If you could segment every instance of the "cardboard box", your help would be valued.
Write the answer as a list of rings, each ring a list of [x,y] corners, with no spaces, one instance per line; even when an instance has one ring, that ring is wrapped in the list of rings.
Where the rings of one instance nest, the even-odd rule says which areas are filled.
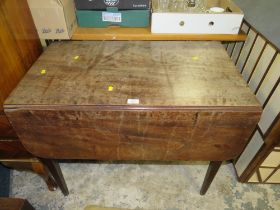
[[[34,22],[38,32],[40,39],[70,39],[77,25],[75,10],[74,0],[28,0],[28,2]]]
[[[242,11],[230,0],[205,0],[205,11],[191,12],[175,12],[168,10],[163,10],[158,4],[158,0],[153,0],[152,17],[151,29],[152,33],[174,33],[197,34],[238,34],[239,32],[244,15]],[[213,12],[209,9],[215,7],[223,8],[224,12]]]
[[[107,10],[100,11],[88,10],[78,10],[76,11],[78,20],[78,25],[81,27],[91,27],[102,28],[114,25],[122,27],[148,27],[150,22],[150,10],[117,10],[117,8],[107,8]]]
[[[145,10],[150,9],[150,0],[75,0],[76,8],[79,10],[106,10],[107,7],[116,7],[119,9],[128,9]]]

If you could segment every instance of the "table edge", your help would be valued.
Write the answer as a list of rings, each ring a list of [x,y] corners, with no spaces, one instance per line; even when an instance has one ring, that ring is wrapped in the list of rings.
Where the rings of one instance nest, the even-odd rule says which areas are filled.
[[[174,111],[217,111],[240,112],[262,112],[263,110],[261,106],[150,106],[128,105],[18,105],[4,104],[4,112],[11,112],[21,110],[66,110],[89,111],[157,111],[155,110],[162,111],[169,111],[167,110]]]

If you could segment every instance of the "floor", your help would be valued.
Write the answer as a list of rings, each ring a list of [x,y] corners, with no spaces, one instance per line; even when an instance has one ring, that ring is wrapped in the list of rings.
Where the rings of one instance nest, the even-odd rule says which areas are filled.
[[[210,188],[205,196],[200,196],[199,191],[205,174],[207,169],[207,163],[201,162],[167,162],[163,163],[149,162],[127,162],[123,163],[115,162],[91,162],[79,163],[61,163],[61,167],[70,191],[70,196],[64,197],[59,190],[53,192],[49,192],[45,184],[40,177],[32,173],[13,171],[11,178],[11,196],[16,197],[27,198],[34,207],[39,210],[54,210],[58,209],[75,210],[81,210],[88,205],[99,205],[105,207],[114,207],[130,209],[159,210],[192,210],[199,209],[216,210],[225,209],[229,210],[244,209],[248,210],[252,209],[257,210],[275,210],[280,209],[280,185],[268,185],[242,184],[237,182],[232,164],[224,164],[219,171]]]

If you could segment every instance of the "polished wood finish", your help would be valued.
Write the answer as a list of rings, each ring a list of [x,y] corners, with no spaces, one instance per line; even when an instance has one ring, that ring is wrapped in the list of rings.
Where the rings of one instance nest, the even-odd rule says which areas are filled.
[[[32,67],[5,103],[5,111],[25,147],[33,154],[40,157],[47,166],[52,167],[43,159],[88,159],[111,160],[201,160],[222,161],[236,158],[243,148],[260,117],[261,107],[236,69],[219,42],[151,42],[147,41],[121,42],[92,42],[61,42],[52,44]],[[218,169],[214,163],[214,169],[209,172],[202,190],[204,194],[213,179],[213,172]],[[127,104],[128,99],[139,99],[139,104]],[[65,183],[58,183],[62,190]]]
[[[35,63],[5,103],[6,113],[9,109],[29,107],[36,109],[42,107],[52,107],[59,109],[87,106],[100,107],[122,107],[129,109],[135,108],[142,109],[152,107],[156,109],[189,109],[194,108],[207,110],[211,108],[222,110],[261,112],[261,109],[256,99],[219,42],[200,42],[174,41],[166,42],[156,41],[152,42],[148,41],[109,41],[105,42],[95,41],[78,41],[74,42],[58,42],[51,45]],[[127,99],[139,98],[140,104],[135,106],[127,105]],[[114,87],[114,91],[107,91],[110,85]],[[46,74],[40,73],[43,68]],[[80,56],[76,61],[75,56]]]
[[[19,1],[17,0],[2,0],[0,3],[0,45],[1,49],[0,54],[0,64],[1,68],[0,87],[0,103],[1,105],[9,94],[30,67],[42,52],[42,48],[35,28],[29,8],[26,0]]]
[[[34,156],[27,152],[26,150],[23,146],[21,142],[19,140],[7,139],[0,139],[0,160],[3,159],[21,159],[31,158]]]
[[[24,145],[29,151],[37,156],[46,158],[67,159],[89,159],[112,160],[228,160],[236,157],[244,146],[256,123],[259,118],[259,112],[225,111],[214,110],[210,111],[195,109],[188,109],[179,111],[175,110],[159,110],[152,111],[140,110],[117,110],[103,111],[93,108],[87,108],[76,110],[67,110],[67,107],[55,110],[49,107],[45,107],[47,110],[39,110],[29,107],[30,108],[17,109],[7,113],[16,129]]]
[[[1,108],[4,101],[11,91],[16,85],[20,79],[21,79],[25,72],[25,69],[19,54],[18,55],[17,46],[11,32],[5,19],[5,17],[2,11],[2,7],[1,6],[0,8],[0,35],[1,33],[0,40],[0,44],[1,48],[0,53],[0,64],[1,68],[0,87],[0,100]],[[2,6],[2,0],[0,4]]]
[[[49,168],[47,169],[51,172],[52,176],[55,180],[57,184],[60,188],[62,192],[65,196],[69,194],[68,188],[65,181],[61,170],[59,165],[56,161],[48,159],[41,159],[41,162]]]
[[[32,153],[39,157],[57,159],[66,159],[141,160],[212,160],[219,161],[235,158],[243,148],[247,140],[260,117],[261,109],[258,103],[226,54],[221,44],[216,42],[63,42],[54,44],[41,56],[6,102],[5,110],[25,147]],[[140,105],[126,105],[129,98],[139,98]],[[107,91],[110,84],[114,87],[114,91]],[[77,55],[81,56],[78,60],[72,59]],[[39,73],[44,67],[46,74]]]
[[[53,178],[53,176],[47,166],[46,166],[36,158],[30,158],[28,159],[4,159],[0,160],[1,162],[4,166],[18,170],[29,171],[31,171],[41,176],[44,180],[47,185],[49,190],[52,191],[56,190],[57,188],[57,184]]]
[[[155,34],[151,33],[150,28],[122,28],[118,27],[98,28],[82,28],[78,27],[74,33],[71,39],[74,40],[191,40],[200,41],[205,40],[228,41],[245,41],[247,36],[245,33],[241,32],[237,35],[219,34],[161,34]]]
[[[6,138],[16,139],[17,137],[5,115],[4,114],[2,105],[4,101],[30,67],[42,52],[42,48],[29,10],[28,5],[26,0],[21,1],[13,0],[4,0],[0,2],[0,64],[1,68],[0,87],[0,138]]]
[[[0,198],[0,210],[35,210],[28,201],[24,199],[12,198]]]
[[[38,37],[36,28],[34,26],[33,19],[30,12],[29,7],[26,0],[20,0],[22,1],[14,0],[2,0],[1,3],[2,11],[5,18],[9,24],[8,25],[10,31],[16,43],[17,51],[21,58],[22,63],[27,71],[30,67],[42,52],[42,47]]]
[[[0,140],[1,138],[6,139],[16,139],[18,138],[15,132],[9,122],[5,114],[4,113],[3,111],[2,114],[0,110]]]
[[[200,193],[200,195],[205,195],[205,193],[206,193],[214,178],[220,167],[222,163],[222,161],[211,161],[207,170],[206,176],[203,183]]]

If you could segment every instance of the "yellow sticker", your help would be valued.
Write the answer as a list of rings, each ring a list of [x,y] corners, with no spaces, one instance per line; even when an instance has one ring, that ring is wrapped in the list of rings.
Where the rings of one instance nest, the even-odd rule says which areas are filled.
[[[41,72],[42,75],[46,74],[46,70],[44,69],[42,69]]]
[[[108,86],[108,91],[111,91],[109,92],[113,91],[114,87],[113,89],[113,86],[109,85],[111,86]]]
[[[192,60],[196,60],[194,61],[199,60],[199,57],[198,56],[194,56],[193,55]]]
[[[77,55],[77,56],[74,57],[74,60],[77,60],[81,57]]]

